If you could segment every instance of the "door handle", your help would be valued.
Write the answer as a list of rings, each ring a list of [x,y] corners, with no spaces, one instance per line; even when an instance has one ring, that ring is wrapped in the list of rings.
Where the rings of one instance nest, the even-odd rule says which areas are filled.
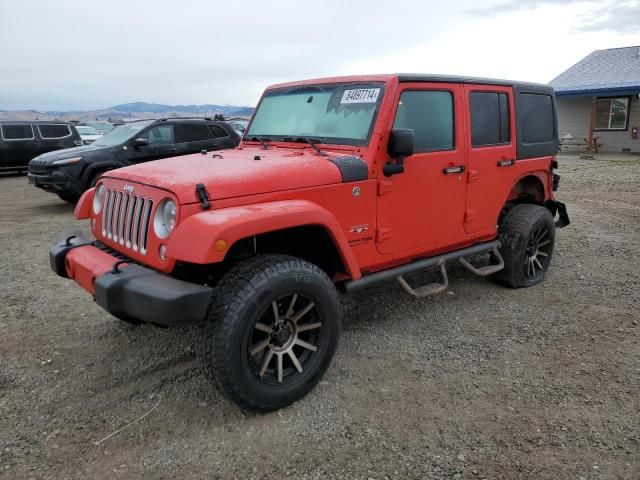
[[[456,166],[451,166],[443,168],[442,172],[446,175],[453,174],[457,174],[461,173],[465,171],[465,166],[463,165],[458,165]]]
[[[497,166],[500,167],[504,167],[513,166],[515,163],[515,159],[502,159],[497,162]]]
[[[168,151],[166,152],[172,153],[177,152],[177,148],[171,148],[166,150]]]

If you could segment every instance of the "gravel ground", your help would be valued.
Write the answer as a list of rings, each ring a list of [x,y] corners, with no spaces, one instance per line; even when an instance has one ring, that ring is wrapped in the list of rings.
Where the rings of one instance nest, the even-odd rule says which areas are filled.
[[[85,228],[72,217],[72,207],[28,185],[24,176],[0,177],[0,247],[3,270],[0,280],[0,478],[302,478],[370,478],[561,479],[640,478],[640,288],[640,204],[640,159],[621,156],[594,160],[561,157],[561,199],[567,202],[573,225],[558,232],[555,255],[545,283],[526,290],[508,290],[454,267],[449,292],[430,299],[412,299],[393,283],[344,300],[344,329],[337,356],[321,384],[305,399],[285,409],[266,415],[246,414],[222,398],[199,371],[194,351],[200,328],[174,330],[123,325],[96,306],[81,289],[51,273],[46,252],[60,231]],[[101,440],[151,410],[147,416],[107,439]]]

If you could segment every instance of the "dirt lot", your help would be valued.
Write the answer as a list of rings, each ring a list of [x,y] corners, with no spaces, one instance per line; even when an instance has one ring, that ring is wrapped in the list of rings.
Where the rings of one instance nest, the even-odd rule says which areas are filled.
[[[636,156],[585,161],[561,157],[561,198],[567,202],[573,224],[558,233],[555,257],[545,283],[531,289],[512,291],[454,268],[450,292],[424,301],[410,298],[394,283],[345,300],[344,330],[338,353],[322,384],[305,399],[284,410],[266,415],[244,414],[212,388],[200,372],[194,351],[200,329],[171,330],[123,325],[96,306],[81,289],[53,274],[48,265],[48,246],[61,231],[85,228],[73,219],[71,206],[28,185],[24,176],[0,178],[0,248],[3,270],[0,279],[0,477],[7,478],[365,478],[516,478],[561,479],[640,478],[640,226],[640,161]],[[100,440],[157,406],[146,417],[96,446]]]

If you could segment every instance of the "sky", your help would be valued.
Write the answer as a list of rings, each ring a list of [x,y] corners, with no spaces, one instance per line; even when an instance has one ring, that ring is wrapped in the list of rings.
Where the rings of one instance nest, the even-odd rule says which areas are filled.
[[[337,75],[404,72],[471,75],[546,83],[596,49],[640,45],[640,0],[532,0],[440,1],[317,0],[313,2],[282,0],[244,0],[240,2],[153,0],[91,2],[66,0],[0,0],[0,110],[91,110],[134,101],[173,104],[216,104],[255,105],[264,87],[280,82]]]

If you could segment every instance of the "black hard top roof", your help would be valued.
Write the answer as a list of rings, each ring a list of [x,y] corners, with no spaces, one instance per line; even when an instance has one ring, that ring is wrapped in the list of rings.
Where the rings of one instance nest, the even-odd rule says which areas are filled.
[[[518,87],[524,90],[549,91],[553,91],[552,87],[545,84],[517,81],[498,79],[466,76],[446,75],[431,74],[399,73],[397,76],[399,82],[422,82],[445,83],[479,84],[488,85],[505,86]]]

